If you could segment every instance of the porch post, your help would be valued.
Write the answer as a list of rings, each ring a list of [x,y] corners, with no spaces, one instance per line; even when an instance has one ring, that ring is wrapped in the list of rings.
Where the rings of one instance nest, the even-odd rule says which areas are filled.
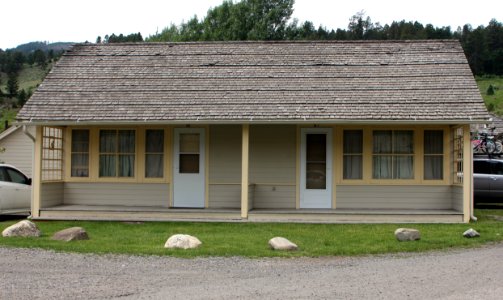
[[[249,194],[249,124],[242,124],[242,156],[241,189],[241,217],[247,219],[248,217],[249,204],[248,200]]]
[[[472,169],[473,161],[470,136],[470,125],[464,125],[463,128],[463,222],[467,223],[470,221],[470,217],[472,190],[472,179],[473,181]]]
[[[34,159],[32,167],[33,171],[32,176],[32,195],[31,216],[35,218],[40,217],[41,189],[41,180],[42,174],[41,170],[42,152],[42,126],[36,126],[36,138],[34,148]]]

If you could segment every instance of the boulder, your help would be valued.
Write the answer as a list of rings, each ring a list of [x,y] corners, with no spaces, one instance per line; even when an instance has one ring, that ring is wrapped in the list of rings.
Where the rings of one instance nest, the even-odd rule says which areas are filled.
[[[471,228],[467,230],[463,233],[463,235],[464,237],[469,238],[479,237],[480,235],[479,233],[472,228]]]
[[[270,247],[274,250],[279,250],[294,251],[298,250],[298,246],[287,239],[282,237],[275,237],[271,239],[270,239],[268,243]]]
[[[398,228],[394,233],[398,241],[409,241],[420,240],[420,234],[419,230],[410,228]]]
[[[28,220],[23,220],[6,228],[2,233],[3,238],[4,237],[39,237],[41,236],[41,232],[38,228],[36,224]]]
[[[53,235],[51,239],[54,240],[66,241],[67,242],[75,240],[88,240],[89,238],[87,232],[81,227],[72,227],[57,232]]]
[[[202,243],[198,238],[190,235],[182,234],[175,234],[168,238],[166,242],[164,247],[167,248],[193,249],[199,247]]]

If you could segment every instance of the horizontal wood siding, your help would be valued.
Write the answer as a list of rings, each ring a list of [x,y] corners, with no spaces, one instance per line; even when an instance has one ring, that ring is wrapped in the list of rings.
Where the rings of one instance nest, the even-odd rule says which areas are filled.
[[[141,184],[119,183],[65,183],[64,190],[64,204],[93,205],[112,205],[135,206],[150,206],[169,207],[169,185],[162,183],[147,183]]]
[[[453,186],[452,189],[452,209],[461,212],[463,211],[463,187],[461,186]]]
[[[209,208],[241,208],[241,186],[238,184],[234,185],[222,184],[211,184],[209,187],[209,197],[210,199],[209,204]]]
[[[209,183],[240,183],[241,173],[241,126],[232,125],[212,125],[210,128],[209,157]],[[210,198],[210,206],[211,204],[211,196]]]
[[[296,182],[296,127],[291,125],[255,125],[250,127],[250,183],[254,184],[269,183],[281,183],[292,184]]]
[[[361,186],[351,185],[353,186],[337,186],[336,191],[336,208],[339,209],[452,209],[452,186],[379,186],[375,185]]]
[[[254,198],[253,209],[296,209],[296,202],[295,185],[289,186],[281,185],[283,186],[265,185],[254,185]]]
[[[4,152],[0,154],[0,162],[3,162],[12,165],[16,167],[26,174],[28,177],[32,177],[32,168],[33,154],[34,142],[23,132],[22,128],[20,128],[10,134],[0,141],[0,148],[5,148]],[[28,131],[34,136],[35,134],[35,130],[33,126],[29,126]]]
[[[254,184],[253,207],[258,209],[265,208],[295,208],[296,157],[296,127],[291,125],[255,125],[250,127],[250,183]]]
[[[60,205],[64,203],[64,182],[46,182],[41,184],[41,199],[40,208],[46,208],[55,206]]]

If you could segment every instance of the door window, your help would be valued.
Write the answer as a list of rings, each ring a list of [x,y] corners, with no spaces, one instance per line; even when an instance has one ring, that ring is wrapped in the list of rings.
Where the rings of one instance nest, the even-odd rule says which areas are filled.
[[[180,173],[199,173],[200,165],[199,167],[200,147],[200,135],[197,133],[180,133],[179,142],[179,161]]]
[[[307,134],[306,137],[306,189],[326,189],[326,134]]]

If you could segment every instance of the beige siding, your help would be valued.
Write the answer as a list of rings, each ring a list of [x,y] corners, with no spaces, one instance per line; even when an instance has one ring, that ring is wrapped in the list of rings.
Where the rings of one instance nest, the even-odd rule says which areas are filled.
[[[33,153],[34,143],[23,131],[21,127],[17,127],[19,128],[1,140],[0,141],[0,147],[5,148],[5,152],[0,153],[0,162],[2,162],[13,165],[25,173],[28,177],[32,177],[32,169]],[[27,130],[34,136],[35,134],[35,129],[32,125]]]
[[[209,183],[240,183],[241,173],[241,126],[220,125],[212,126],[210,128],[209,157]]]
[[[296,171],[296,127],[289,125],[277,125],[273,126],[263,125],[250,126],[250,183],[254,185],[253,208],[295,208],[295,193]]]
[[[169,184],[152,184],[148,183],[142,184],[118,183],[66,183],[64,187],[64,204],[93,205],[113,205],[136,206],[152,206],[169,207]]]
[[[209,204],[209,208],[241,208],[241,186],[238,184],[229,185],[231,184],[211,184],[209,187],[209,197],[210,199]]]
[[[52,183],[51,182],[41,183],[41,201],[40,208],[46,208],[63,204],[64,192],[64,183],[60,182],[56,182]]]
[[[256,185],[254,189],[254,200],[253,209],[296,209],[295,185],[290,186]]]
[[[461,186],[453,186],[452,189],[452,208],[457,211],[462,212],[463,210],[463,187]]]
[[[371,185],[367,186],[351,186],[337,186],[336,191],[336,208],[339,209],[452,209],[452,187],[448,186],[375,186]]]
[[[280,183],[291,184],[296,182],[296,127],[291,125],[277,125],[273,126],[263,125],[250,126],[250,183],[254,184],[269,183]]]

